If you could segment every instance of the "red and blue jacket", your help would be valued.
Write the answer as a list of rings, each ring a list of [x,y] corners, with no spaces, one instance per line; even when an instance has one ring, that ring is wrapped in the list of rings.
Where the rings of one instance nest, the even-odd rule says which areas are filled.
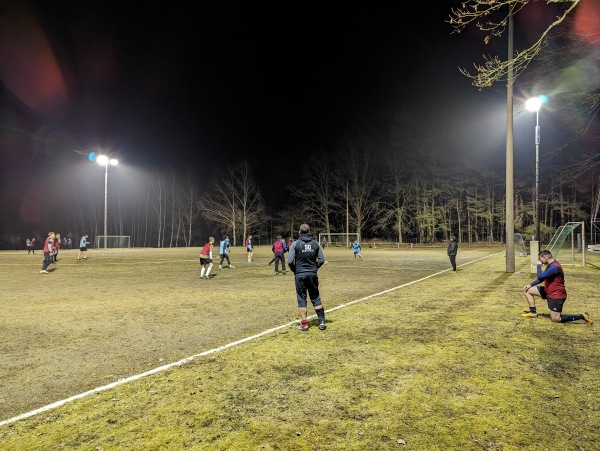
[[[533,286],[538,284],[544,281],[544,288],[546,293],[550,298],[558,300],[567,298],[567,294],[564,279],[564,273],[562,267],[558,261],[555,260],[547,265],[546,269],[542,272],[542,265],[537,265],[537,279],[529,285]]]

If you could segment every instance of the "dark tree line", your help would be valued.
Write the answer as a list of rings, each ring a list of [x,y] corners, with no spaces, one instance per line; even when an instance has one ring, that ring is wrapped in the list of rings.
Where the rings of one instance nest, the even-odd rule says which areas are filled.
[[[375,149],[373,144],[345,136],[333,150],[316,155],[303,167],[301,180],[288,186],[290,201],[277,211],[269,210],[247,161],[215,172],[203,187],[195,174],[187,173],[184,177],[169,171],[148,175],[137,189],[113,191],[110,201],[109,235],[131,235],[132,246],[172,247],[201,245],[210,234],[218,238],[228,233],[234,245],[243,245],[245,236],[250,233],[267,243],[277,234],[293,235],[302,222],[310,223],[315,233],[357,232],[364,239],[376,237],[390,242],[434,243],[456,234],[463,243],[504,242],[505,220],[504,180],[502,171],[494,171],[438,154],[424,151],[404,152],[397,148]],[[580,179],[562,180],[560,168],[540,180],[541,242],[548,242],[557,226],[569,221],[588,221],[592,202],[592,191],[585,176]],[[515,178],[515,231],[529,237],[534,232],[534,179],[527,173]],[[72,211],[70,229],[102,235],[102,203],[77,198],[78,209]]]
[[[295,235],[300,223],[309,222],[315,234],[344,232],[359,233],[364,240],[375,238],[395,243],[433,243],[448,239],[452,233],[465,243],[505,242],[505,204],[504,169],[501,161],[486,160],[482,163],[446,153],[413,115],[401,111],[394,119],[389,136],[384,140],[375,139],[377,135],[356,137],[346,133],[333,147],[315,153],[293,172],[301,175],[287,185],[288,201],[278,206],[269,205],[263,195],[271,186],[259,186],[248,161],[216,170],[203,180],[192,170],[182,173],[171,170],[126,172],[124,168],[114,169],[109,175],[108,204],[108,235],[129,235],[133,247],[178,247],[201,246],[211,234],[218,239],[227,233],[236,247],[242,245],[249,232],[261,243],[269,243],[278,234]],[[103,234],[103,172],[92,163],[89,170],[70,174],[50,203],[43,199],[41,216],[46,217],[36,237],[41,240],[50,229],[76,242],[85,231],[92,238]],[[550,161],[543,160],[540,181],[541,241],[547,243],[558,226],[569,221],[589,221],[598,175],[593,168],[574,177],[571,172],[564,172],[562,164],[552,166]],[[534,209],[535,179],[529,165],[518,164],[515,176],[515,231],[529,237],[534,233]],[[30,234],[17,237],[3,237],[5,248],[20,248]],[[56,208],[63,198],[69,199],[67,209]]]
[[[505,194],[503,166],[491,160],[479,165],[473,161],[446,154],[429,140],[427,131],[420,129],[410,115],[401,113],[396,116],[388,139],[382,142],[366,137],[343,136],[332,149],[324,149],[312,156],[300,170],[301,176],[288,184],[289,201],[277,208],[268,205],[262,193],[271,187],[259,186],[247,161],[214,171],[203,183],[193,171],[178,173],[171,170],[142,172],[133,177],[114,172],[109,174],[108,217],[108,235],[129,235],[133,247],[158,247],[201,246],[211,234],[218,239],[228,233],[234,245],[243,245],[246,234],[253,234],[262,243],[270,243],[276,234],[295,235],[300,223],[309,222],[315,234],[348,232],[359,233],[364,240],[375,238],[395,243],[433,243],[448,239],[451,234],[456,234],[461,242],[472,243],[503,242],[505,238]],[[544,161],[544,176],[540,178],[541,241],[547,243],[558,226],[569,221],[588,221],[592,207],[596,174],[591,171],[574,178],[563,174],[560,166],[553,168]],[[68,210],[58,213],[51,208],[47,213],[47,228],[73,238],[76,244],[84,231],[92,238],[103,234],[103,194],[100,189],[77,190],[81,180],[74,178],[72,184],[64,187],[64,195],[71,199]],[[515,176],[515,231],[529,237],[534,231],[534,177],[528,167]],[[94,188],[101,186],[103,174],[94,167],[89,170],[94,176]],[[57,230],[56,217],[62,217],[61,230]],[[15,238],[17,248],[27,236]]]

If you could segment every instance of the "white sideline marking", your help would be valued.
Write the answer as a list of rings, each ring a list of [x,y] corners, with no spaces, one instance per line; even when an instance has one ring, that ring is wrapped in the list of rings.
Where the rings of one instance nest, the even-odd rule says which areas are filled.
[[[408,282],[402,285],[394,287],[350,302],[343,304],[337,306],[326,310],[329,312],[337,310],[341,308],[355,304],[362,301],[382,295],[411,285],[428,279],[437,276],[446,272],[450,271],[450,269],[447,269],[410,282]],[[499,254],[505,252],[503,251],[483,257],[457,266],[457,268],[468,265],[473,263]],[[309,318],[313,318],[317,315],[313,315]]]
[[[172,363],[158,367],[142,373],[118,380],[107,385],[101,386],[42,407],[19,415],[0,422],[0,427],[10,424],[15,422],[55,408],[95,393],[99,393],[126,383],[187,363],[196,358],[201,357],[224,350],[231,347],[247,342],[271,333],[291,326],[299,322],[295,319],[294,321],[269,329],[254,335],[227,344],[213,349],[202,352]],[[447,269],[422,278],[364,297],[335,307],[327,310],[327,312],[333,311],[403,288],[439,275],[451,270]],[[499,252],[457,266],[462,267],[498,254],[503,252]],[[312,315],[308,317],[309,320],[317,316]]]

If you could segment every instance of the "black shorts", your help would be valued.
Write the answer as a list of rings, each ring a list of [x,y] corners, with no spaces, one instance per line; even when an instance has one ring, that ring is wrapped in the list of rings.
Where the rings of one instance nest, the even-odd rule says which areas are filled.
[[[547,304],[550,311],[561,313],[562,312],[564,303],[567,299],[555,299],[548,296],[546,292],[544,287],[540,286],[539,285],[538,290],[542,299],[547,300]]]
[[[322,305],[319,290],[319,280],[317,274],[313,274],[309,275],[295,275],[295,282],[297,297],[297,301],[298,307],[305,308],[307,307],[307,292],[314,307]]]
[[[80,251],[82,252],[87,251],[87,247],[80,247]]]
[[[213,262],[211,258],[202,258],[201,256],[200,260],[200,264],[203,265],[207,265]]]

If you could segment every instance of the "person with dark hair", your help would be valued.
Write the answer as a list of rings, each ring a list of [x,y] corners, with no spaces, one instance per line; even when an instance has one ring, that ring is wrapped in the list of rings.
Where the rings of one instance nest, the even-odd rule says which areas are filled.
[[[305,331],[309,331],[307,316],[307,292],[313,305],[318,318],[318,326],[320,330],[326,330],[325,312],[321,299],[319,291],[319,281],[317,271],[325,262],[324,254],[322,249],[318,242],[312,238],[308,224],[302,224],[299,230],[300,234],[299,238],[290,245],[288,260],[288,265],[290,269],[295,275],[295,283],[298,307],[301,320],[300,330]]]
[[[84,234],[81,239],[80,242],[80,250],[78,255],[77,260],[80,260],[82,256],[85,261],[87,258],[87,247],[88,243],[87,238],[88,240],[88,234]]]
[[[53,260],[53,244],[55,237],[55,232],[49,232],[47,237],[45,241],[43,250],[44,256],[43,265],[40,273],[44,274],[48,274],[47,268],[52,264]]]
[[[281,262],[282,271],[285,276],[286,272],[286,263],[284,257],[284,253],[287,252],[287,248],[285,244],[282,240],[281,235],[277,235],[277,239],[272,246],[272,250],[274,254],[275,268],[275,275],[279,275],[279,265]]]
[[[248,263],[252,263],[253,261],[253,252],[252,235],[248,235],[248,236],[245,243],[248,259]]]
[[[231,263],[229,258],[230,240],[228,236],[229,235],[226,235],[223,240],[220,241],[220,257],[219,270],[223,269],[222,268],[223,260],[227,260],[228,266],[231,269],[235,268]]]
[[[32,254],[35,254],[35,243],[36,239],[35,237],[31,239],[28,251],[28,255],[31,250]]]
[[[563,305],[567,297],[567,293],[564,280],[564,274],[563,269],[559,262],[555,260],[549,250],[543,250],[538,254],[537,271],[537,278],[532,282],[524,286],[523,290],[530,309],[521,314],[522,317],[529,318],[537,318],[537,311],[535,303],[535,297],[539,297],[547,300],[551,321],[557,323],[583,320],[592,326],[593,321],[587,312],[579,314],[562,314]],[[535,286],[544,281],[544,287]],[[542,265],[546,265],[545,271],[542,271]]]
[[[452,235],[451,238],[450,242],[448,246],[447,253],[448,255],[454,272],[456,272],[456,257],[458,248],[458,244],[454,235]]]
[[[55,239],[53,245],[53,253],[52,257],[53,259],[52,263],[56,263],[57,261],[58,252],[61,245],[61,235],[58,233],[55,234]]]

